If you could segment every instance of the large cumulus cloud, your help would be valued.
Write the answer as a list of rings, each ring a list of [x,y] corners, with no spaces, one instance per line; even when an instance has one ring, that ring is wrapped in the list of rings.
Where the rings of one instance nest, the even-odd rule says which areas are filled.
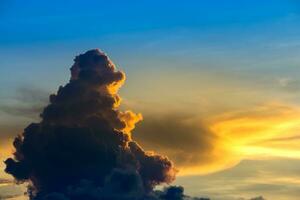
[[[173,181],[177,171],[170,160],[166,157],[150,152],[144,151],[131,137],[131,130],[135,127],[135,123],[141,120],[142,116],[129,111],[122,112],[118,109],[121,99],[116,92],[125,80],[125,73],[116,70],[115,66],[104,53],[98,50],[91,50],[76,57],[71,68],[71,79],[65,86],[61,86],[56,94],[51,95],[49,105],[45,107],[41,115],[42,120],[38,123],[33,123],[27,126],[22,134],[16,137],[13,144],[15,148],[14,156],[5,160],[6,172],[13,175],[17,182],[29,182],[28,190],[31,199],[37,200],[42,199],[67,199],[71,200],[88,199],[142,199],[161,198],[152,189],[157,185],[163,183],[169,183]]]

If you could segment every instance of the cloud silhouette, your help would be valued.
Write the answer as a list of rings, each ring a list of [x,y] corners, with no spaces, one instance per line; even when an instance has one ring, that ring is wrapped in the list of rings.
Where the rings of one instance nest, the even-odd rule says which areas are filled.
[[[167,157],[143,150],[131,137],[131,130],[135,127],[135,123],[141,120],[142,116],[129,111],[123,112],[117,109],[122,99],[116,93],[125,80],[125,73],[117,71],[115,66],[104,53],[98,50],[91,50],[76,57],[75,62],[71,68],[71,78],[69,83],[60,87],[57,93],[50,96],[50,104],[46,106],[41,114],[41,122],[33,123],[26,127],[22,135],[16,137],[13,144],[15,148],[14,157],[6,159],[6,172],[14,176],[17,182],[29,182],[28,192],[31,200],[49,199],[67,199],[71,200],[84,199],[149,199],[158,197],[152,189],[157,185],[163,183],[171,183],[175,178],[176,170],[171,162]]]

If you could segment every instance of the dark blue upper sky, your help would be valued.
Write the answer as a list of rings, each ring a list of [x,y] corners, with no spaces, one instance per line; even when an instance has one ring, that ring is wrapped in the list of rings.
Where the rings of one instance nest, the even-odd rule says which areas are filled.
[[[216,28],[220,29],[222,28],[226,29],[234,27],[240,28],[242,27],[246,28],[257,23],[268,23],[288,16],[298,12],[298,4],[294,1],[274,0],[270,1],[248,0],[243,0],[239,1],[233,0],[193,1],[161,1],[157,0],[151,1],[60,1],[56,0],[52,1],[40,1],[36,0],[20,1],[16,0],[8,1],[3,0],[0,5],[0,28],[1,36],[0,41],[2,45],[10,45],[23,43],[46,42],[77,39],[84,39],[113,34],[122,34],[139,33],[154,30],[167,31],[180,29],[195,30],[204,30]]]

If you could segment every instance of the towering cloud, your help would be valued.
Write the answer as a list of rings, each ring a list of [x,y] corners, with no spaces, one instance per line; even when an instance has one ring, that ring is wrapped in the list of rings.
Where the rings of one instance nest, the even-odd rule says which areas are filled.
[[[76,57],[75,62],[71,69],[71,78],[68,84],[59,88],[57,94],[50,95],[50,104],[46,106],[41,114],[41,123],[32,123],[24,130],[23,134],[16,137],[13,144],[15,148],[14,157],[6,160],[6,172],[13,175],[17,182],[29,182],[29,192],[31,200],[49,200],[58,199],[62,200],[131,199],[170,199],[170,195],[176,195],[176,199],[180,199],[183,194],[183,189],[179,188],[168,189],[160,194],[152,191],[157,184],[173,182],[177,171],[170,160],[166,157],[145,151],[131,138],[130,132],[135,127],[135,123],[141,120],[142,116],[129,111],[123,112],[117,109],[122,99],[116,93],[125,80],[125,73],[116,70],[115,66],[104,53],[98,50],[91,50]]]

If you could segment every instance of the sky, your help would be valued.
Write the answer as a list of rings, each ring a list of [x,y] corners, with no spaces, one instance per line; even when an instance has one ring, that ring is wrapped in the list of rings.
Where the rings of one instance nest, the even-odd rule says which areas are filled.
[[[106,52],[119,69],[126,73],[126,82],[119,92],[123,100],[122,109],[130,109],[143,115],[143,121],[138,124],[131,135],[148,150],[153,150],[168,156],[175,164],[179,170],[179,175],[175,183],[184,186],[187,193],[191,195],[200,195],[219,200],[250,198],[263,195],[266,199],[287,200],[297,199],[299,195],[300,175],[300,134],[300,56],[300,3],[293,0],[281,0],[261,1],[257,0],[169,1],[44,1],[30,0],[26,1],[2,0],[0,6],[0,156],[3,161],[12,153],[11,141],[32,121],[39,121],[39,113],[47,103],[49,94],[55,93],[60,85],[64,85],[69,79],[69,69],[72,65],[75,56],[88,50],[98,48]],[[23,189],[0,181],[0,197]],[[12,178],[1,170],[0,178],[4,180]]]

